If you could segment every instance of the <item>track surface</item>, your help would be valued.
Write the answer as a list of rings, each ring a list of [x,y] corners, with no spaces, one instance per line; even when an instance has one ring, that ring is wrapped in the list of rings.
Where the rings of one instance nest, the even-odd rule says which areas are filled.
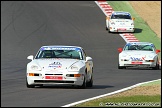
[[[105,29],[105,16],[98,6],[96,5],[94,1],[1,1],[1,107],[21,107],[19,106],[27,107],[57,107],[65,105],[73,102],[78,101],[118,90],[138,83],[161,78],[161,70],[139,69],[127,69],[121,70],[117,69],[118,59],[118,55],[117,48],[125,46],[125,41],[116,33],[112,34],[108,33]],[[25,82],[26,68],[26,64],[31,61],[26,59],[28,55],[33,54],[35,55],[38,49],[43,45],[59,45],[57,44],[66,45],[76,45],[81,46],[84,48],[88,55],[92,57],[94,62],[94,85],[92,88],[82,89],[78,89],[70,87],[56,86],[48,86],[41,88],[34,88],[32,89],[26,88]]]

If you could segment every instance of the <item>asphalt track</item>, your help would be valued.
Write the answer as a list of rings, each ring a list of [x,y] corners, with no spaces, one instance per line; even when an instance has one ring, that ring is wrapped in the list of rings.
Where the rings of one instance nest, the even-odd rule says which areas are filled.
[[[138,83],[152,80],[161,79],[161,70],[139,69],[126,69],[120,70],[117,68],[118,60],[118,55],[117,48],[125,46],[125,41],[116,33],[108,33],[105,29],[105,16],[103,13],[94,1],[1,1],[1,107],[59,107],[73,102],[78,101],[100,95],[118,90]],[[31,60],[27,60],[27,56],[32,54],[34,55],[41,46],[46,45],[59,45],[57,44],[66,45],[73,45],[82,46],[85,50],[89,56],[93,57],[94,67],[94,85],[92,88],[82,89],[77,89],[72,87],[56,86],[48,86],[41,88],[26,88],[25,82],[26,68],[26,64]]]

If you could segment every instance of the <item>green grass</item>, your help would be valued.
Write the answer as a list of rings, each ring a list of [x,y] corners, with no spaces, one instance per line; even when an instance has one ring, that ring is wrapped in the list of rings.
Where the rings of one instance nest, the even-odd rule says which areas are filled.
[[[157,85],[161,85],[161,80],[157,80],[159,81],[155,81],[147,83],[140,85],[141,86],[146,86]]]
[[[149,102],[150,104],[151,102],[151,105],[155,104],[156,104],[156,107],[160,105],[161,107],[161,95],[149,95],[151,96],[147,95],[133,95],[131,96],[117,96],[119,97],[115,96],[117,97],[110,96],[112,97],[108,96],[107,96],[100,98],[89,101],[79,104],[78,104],[72,107],[100,107],[102,104],[102,107],[108,107],[106,106],[112,107],[112,105],[118,105],[122,104],[121,107],[124,107],[123,104],[124,105],[128,105],[126,106],[125,107],[128,107],[129,105],[126,104],[130,103],[128,104],[139,105],[143,105],[145,103],[149,105],[150,105]],[[156,80],[158,81],[149,82],[149,83],[142,84],[139,86],[148,86],[157,85],[161,85],[161,80]],[[153,107],[153,106],[149,106],[152,107]],[[145,105],[144,107],[146,107]]]
[[[108,1],[108,4],[112,6],[111,7],[115,10],[113,11],[126,11],[131,13],[132,17],[136,18],[135,19],[134,21],[136,30],[135,29],[135,33],[133,33],[134,35],[139,41],[144,42],[148,42],[155,43],[153,44],[157,47],[156,48],[161,50],[161,40],[157,35],[149,26],[147,23],[147,22],[144,21],[136,12],[129,3],[128,1]],[[159,54],[159,58],[161,59],[161,51]]]
[[[89,107],[97,107],[101,106],[101,102],[103,107],[107,105],[113,105],[111,104],[112,102],[115,106],[116,104],[119,105],[118,103],[126,103],[124,104],[128,103],[132,103],[137,104],[148,103],[146,104],[151,103],[158,103],[159,106],[159,103],[161,107],[161,95],[148,96],[144,95],[138,95],[134,96],[127,96],[123,97],[125,96],[119,97],[114,97],[108,98],[110,97],[104,98],[102,98],[94,100],[80,104],[73,106],[74,107],[86,107],[84,106]]]

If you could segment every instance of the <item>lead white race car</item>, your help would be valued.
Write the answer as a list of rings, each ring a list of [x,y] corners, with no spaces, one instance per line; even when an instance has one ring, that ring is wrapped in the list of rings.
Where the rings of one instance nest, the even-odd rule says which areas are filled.
[[[76,86],[80,88],[92,87],[93,85],[93,61],[91,57],[86,55],[86,54],[82,47],[76,46],[53,45],[52,45],[50,46],[42,46],[37,53],[35,57],[32,55],[28,56],[27,59],[31,59],[32,61],[27,64],[26,79],[26,85],[28,88],[32,88],[36,86],[42,86],[46,84],[59,85],[69,85]]]
[[[133,18],[129,12],[119,11],[113,11],[111,15],[106,17],[106,30],[108,30],[108,32],[134,32],[135,30],[134,26],[134,22],[135,18]]]
[[[155,45],[153,43],[145,42],[128,42],[130,43],[125,43],[127,44],[123,47],[125,48],[118,48],[119,54],[119,58],[118,69],[122,69],[128,67],[142,67],[151,68],[155,70],[159,69],[159,62],[158,53],[161,51],[158,49],[156,49]]]

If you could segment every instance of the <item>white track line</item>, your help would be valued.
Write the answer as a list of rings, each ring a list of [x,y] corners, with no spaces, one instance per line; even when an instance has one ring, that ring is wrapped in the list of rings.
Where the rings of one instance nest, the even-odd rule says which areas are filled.
[[[133,88],[141,85],[144,84],[156,81],[160,80],[162,79],[156,79],[158,80],[154,80],[140,83],[134,85],[129,87],[118,90],[113,92],[101,95],[94,97],[83,100],[79,101],[69,104],[68,104],[60,107],[69,107],[82,103],[96,99],[100,98],[111,95],[125,91]]]

